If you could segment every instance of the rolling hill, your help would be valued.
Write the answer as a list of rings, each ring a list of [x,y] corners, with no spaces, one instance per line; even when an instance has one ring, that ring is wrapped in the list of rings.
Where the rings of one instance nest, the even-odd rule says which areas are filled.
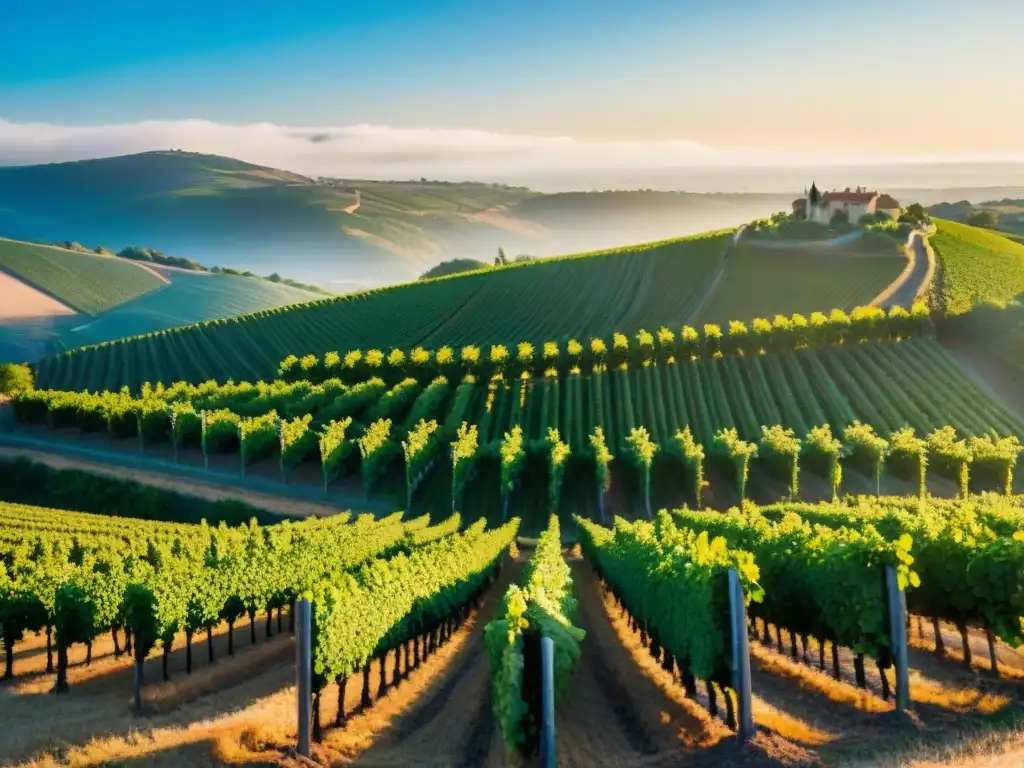
[[[0,361],[33,361],[56,350],[97,343],[174,326],[243,314],[314,299],[320,295],[259,278],[196,272],[142,265],[131,260],[9,240],[0,240]]]
[[[65,353],[38,362],[39,385],[56,388],[115,389],[124,384],[136,389],[145,381],[266,380],[274,376],[280,361],[288,355],[375,348],[533,343],[625,333],[699,323],[710,317],[750,319],[762,310],[788,314],[792,304],[799,310],[849,308],[868,302],[900,273],[905,260],[888,257],[799,255],[768,249],[734,248],[735,232],[727,230],[692,237],[492,268],[191,326]]]
[[[1024,291],[1024,245],[995,232],[947,220],[936,219],[937,231],[930,239],[939,260],[939,291],[937,301],[945,315],[959,315],[970,311],[974,305],[984,302],[1008,302]]]
[[[45,246],[0,239],[0,269],[84,314],[96,315],[158,289],[167,284],[167,279],[153,270],[132,262],[112,257],[81,253],[50,246]]]
[[[441,261],[465,256],[490,261],[500,246],[510,255],[546,256],[672,237],[733,225],[787,206],[789,195],[707,195],[661,192],[600,192],[545,195],[525,189],[489,184],[418,181],[396,182],[311,178],[222,157],[169,151],[49,165],[0,168],[0,234],[13,238],[49,242],[68,239],[116,250],[139,242],[176,256],[265,274],[276,270],[302,281],[331,286],[369,287],[410,280]]]
[[[698,318],[699,322],[725,324],[736,318],[771,317],[777,314],[808,313],[837,307],[845,310],[869,304],[902,273],[907,259],[900,254],[894,241],[875,240],[876,250],[864,250],[855,245],[837,246],[809,242],[782,248],[767,247],[756,241],[744,242],[730,255],[723,276]]]

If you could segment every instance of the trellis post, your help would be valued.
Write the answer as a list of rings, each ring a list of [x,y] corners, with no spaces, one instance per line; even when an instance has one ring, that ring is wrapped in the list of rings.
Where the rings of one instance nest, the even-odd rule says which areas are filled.
[[[740,741],[745,742],[753,738],[755,731],[752,708],[752,699],[748,628],[743,588],[736,571],[731,569],[728,574],[729,582],[732,645],[733,687],[737,695],[737,734]]]
[[[311,605],[309,599],[300,599],[297,604],[296,638],[297,660],[296,667],[297,679],[298,739],[297,750],[300,755],[308,758],[310,754],[312,690],[311,671]]]
[[[885,568],[885,575],[888,609],[890,641],[896,680],[896,712],[906,712],[910,706],[907,642],[907,615],[905,593],[899,586],[896,569],[890,565]]]

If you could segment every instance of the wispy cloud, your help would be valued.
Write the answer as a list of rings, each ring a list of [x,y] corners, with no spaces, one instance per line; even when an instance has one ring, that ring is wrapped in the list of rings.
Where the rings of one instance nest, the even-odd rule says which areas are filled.
[[[892,164],[947,162],[1024,162],[1024,153],[1009,154],[963,153],[955,155],[908,157],[876,156],[818,152],[724,151],[694,141],[584,141],[565,136],[557,137],[432,128],[400,128],[365,124],[340,127],[306,127],[260,123],[240,125],[218,123],[199,119],[82,126],[8,122],[0,118],[0,166],[68,161],[172,148],[227,156],[310,175],[374,178],[405,178],[416,177],[503,180],[564,173],[595,175],[685,168],[810,167],[827,165]]]
[[[494,133],[485,131],[426,128],[409,129],[367,124],[339,127],[303,127],[262,123],[242,125],[222,124],[204,120],[158,121],[90,126],[72,126],[37,123],[17,124],[0,119],[0,163],[7,165],[75,160],[170,148],[224,155],[303,173],[346,176],[369,175],[406,177],[430,172],[447,174],[556,169],[571,170],[588,167],[643,167],[716,163],[723,153],[691,141],[657,142],[581,142],[568,137],[548,137]]]

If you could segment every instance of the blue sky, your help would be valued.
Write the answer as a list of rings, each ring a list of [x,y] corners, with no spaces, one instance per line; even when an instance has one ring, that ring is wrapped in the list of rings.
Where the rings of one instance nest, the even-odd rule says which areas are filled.
[[[0,119],[10,125],[95,126],[200,119],[216,124],[271,123],[280,126],[346,126],[366,124],[402,129],[472,129],[490,134],[572,138],[582,142],[688,142],[729,152],[815,152],[881,155],[1018,152],[1024,150],[1024,101],[1015,94],[1024,65],[1024,2],[977,7],[943,0],[864,0],[854,6],[822,0],[631,0],[519,0],[510,4],[469,0],[177,0],[172,4],[138,0],[52,0],[48,3],[6,0],[0,8]]]

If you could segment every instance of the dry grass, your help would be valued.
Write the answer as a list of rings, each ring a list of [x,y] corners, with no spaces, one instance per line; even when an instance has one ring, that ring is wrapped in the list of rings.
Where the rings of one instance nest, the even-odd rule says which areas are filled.
[[[974,688],[966,688],[944,685],[937,681],[925,678],[911,669],[910,682],[910,691],[911,699],[914,704],[929,705],[951,712],[976,715],[991,715],[1003,710],[1012,704],[1011,696],[1002,694],[985,692]]]
[[[1024,765],[1024,730],[1019,729],[1010,731],[980,731],[961,735],[949,744],[936,745],[925,740],[904,742],[895,748],[881,749],[863,757],[844,761],[843,764],[855,768],[954,768],[1019,768]]]
[[[849,708],[856,711],[874,714],[893,711],[894,706],[867,691],[839,681],[804,664],[794,662],[782,655],[769,651],[757,643],[750,643],[751,660],[761,671],[795,681],[803,691],[821,696],[829,701]]]

